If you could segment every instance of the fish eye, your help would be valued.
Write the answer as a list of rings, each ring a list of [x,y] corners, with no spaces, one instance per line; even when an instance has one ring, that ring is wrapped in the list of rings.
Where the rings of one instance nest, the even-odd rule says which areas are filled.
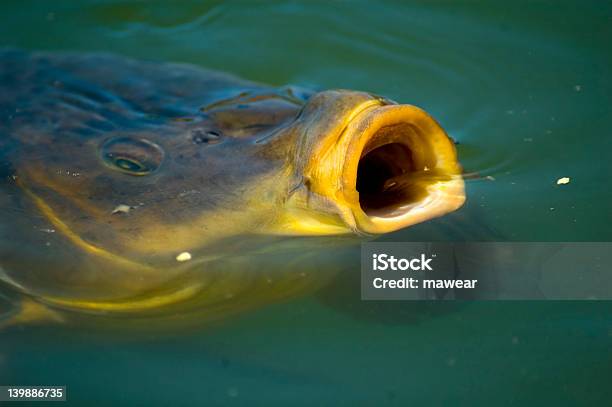
[[[109,158],[114,160],[114,164],[119,168],[126,171],[139,173],[143,172],[147,172],[147,169],[145,165],[133,159],[126,157],[121,157],[113,158],[110,153]]]
[[[103,162],[111,168],[130,175],[146,175],[153,172],[158,169],[163,158],[163,150],[156,144],[144,139],[135,139],[127,137],[120,137],[108,140],[103,144],[101,149]]]

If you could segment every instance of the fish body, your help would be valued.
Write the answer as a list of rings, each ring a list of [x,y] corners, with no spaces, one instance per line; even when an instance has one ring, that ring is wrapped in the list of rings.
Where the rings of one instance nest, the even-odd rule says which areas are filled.
[[[65,321],[91,315],[149,322],[152,316],[165,323],[193,314],[196,321],[213,320],[316,289],[333,277],[343,250],[365,237],[397,230],[459,208],[465,198],[454,146],[439,125],[424,111],[364,92],[337,90],[315,92],[290,86],[275,88],[189,65],[141,61],[105,54],[55,54],[5,50],[0,53],[0,278],[5,288],[29,305],[20,308]]]

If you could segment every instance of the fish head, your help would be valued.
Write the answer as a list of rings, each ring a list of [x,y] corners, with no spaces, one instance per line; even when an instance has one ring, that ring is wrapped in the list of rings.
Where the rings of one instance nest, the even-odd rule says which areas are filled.
[[[459,208],[465,201],[464,184],[454,144],[437,122],[423,110],[411,105],[400,105],[386,99],[366,93],[342,90],[330,90],[313,95],[289,130],[297,133],[290,145],[290,158],[294,183],[285,210],[291,213],[288,224],[281,227],[290,233],[293,229],[299,233],[352,233],[358,235],[373,235],[391,232],[446,214]]]

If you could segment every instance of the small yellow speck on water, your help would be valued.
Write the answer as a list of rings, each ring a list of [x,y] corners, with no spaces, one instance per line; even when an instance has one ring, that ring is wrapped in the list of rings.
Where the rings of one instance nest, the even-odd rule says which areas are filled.
[[[183,262],[191,260],[192,257],[190,253],[188,252],[182,252],[176,256],[176,260],[179,262]]]
[[[556,183],[558,184],[556,185],[564,185],[570,183],[570,178],[568,177],[561,177],[563,178],[559,178]]]
[[[114,208],[111,214],[128,213],[131,209],[131,207],[129,205],[121,204]]]

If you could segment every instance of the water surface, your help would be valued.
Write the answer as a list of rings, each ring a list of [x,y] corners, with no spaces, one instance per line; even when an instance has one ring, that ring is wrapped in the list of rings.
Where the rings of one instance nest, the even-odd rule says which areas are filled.
[[[366,90],[421,107],[431,113],[458,143],[459,157],[468,175],[466,207],[455,214],[384,237],[389,240],[461,239],[535,241],[609,241],[612,236],[612,193],[609,187],[612,170],[611,66],[611,2],[424,2],[304,2],[180,3],[108,1],[43,2],[4,1],[0,21],[0,45],[32,49],[84,51],[102,50],[146,59],[187,62],[275,85],[294,84],[318,89],[339,88]],[[612,306],[609,302],[419,303],[359,303],[357,271],[323,293],[289,303],[272,306],[213,327],[175,337],[134,338],[101,336],[72,329],[19,327],[0,334],[0,384],[67,384],[69,399],[79,404],[106,404],[191,405],[194,399],[210,405],[220,404],[393,405],[608,405],[612,372]],[[558,187],[556,180],[570,176],[571,183]]]

